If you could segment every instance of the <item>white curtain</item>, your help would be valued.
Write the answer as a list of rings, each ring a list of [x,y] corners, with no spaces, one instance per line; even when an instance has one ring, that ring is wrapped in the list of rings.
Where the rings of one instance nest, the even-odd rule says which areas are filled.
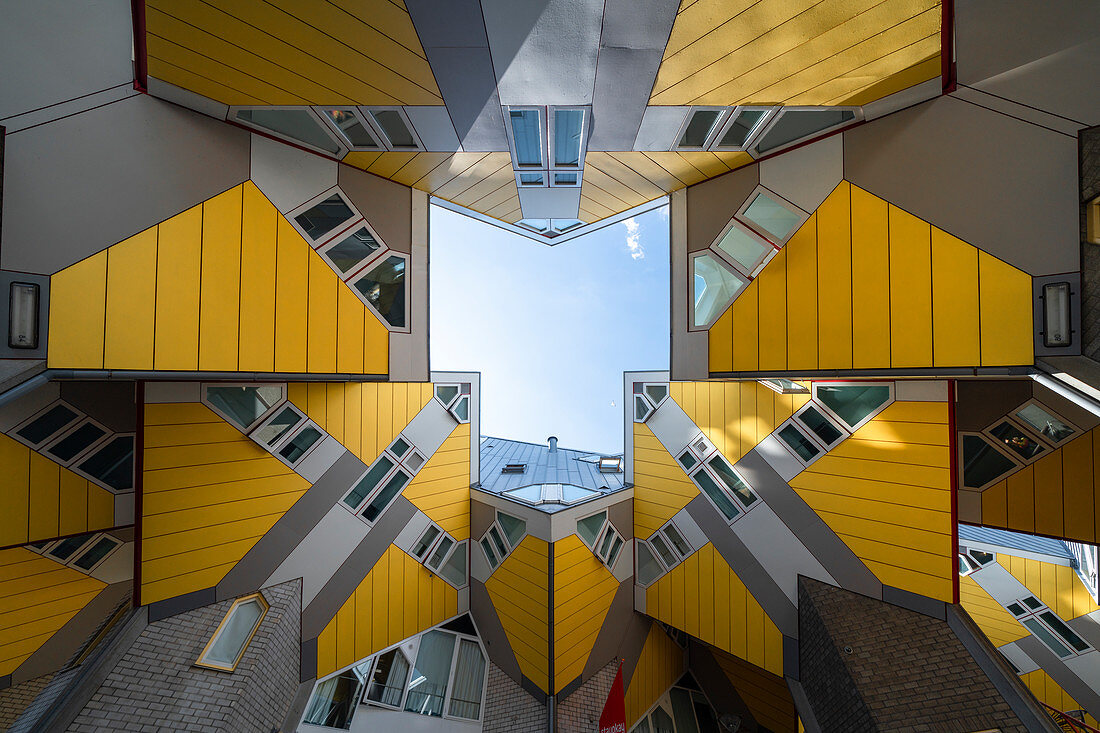
[[[432,631],[422,637],[410,681],[405,710],[431,716],[443,716],[443,706],[456,637],[446,632]]]
[[[450,715],[475,720],[479,719],[485,670],[485,662],[481,650],[475,642],[463,638],[460,643],[454,679],[454,683],[449,710]]]
[[[337,728],[348,728],[357,702],[360,685],[359,677],[350,670],[342,674],[324,681],[317,685],[309,704],[304,719],[306,723]]]

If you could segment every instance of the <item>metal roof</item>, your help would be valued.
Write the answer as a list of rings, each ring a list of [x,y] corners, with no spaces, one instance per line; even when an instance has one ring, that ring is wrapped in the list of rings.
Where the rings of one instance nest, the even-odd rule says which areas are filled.
[[[1008,550],[1018,550],[1072,560],[1073,555],[1061,540],[991,528],[959,524],[958,529],[960,542],[978,542],[1005,548],[1007,554],[1011,554]]]
[[[625,488],[625,475],[621,469],[618,473],[600,472],[597,462],[601,456],[621,456],[621,454],[604,454],[558,447],[553,453],[547,445],[483,436],[480,451],[481,464],[480,479],[480,489],[499,494],[511,489],[536,484],[570,484],[605,493],[610,493]],[[524,473],[501,473],[506,464],[527,464]]]

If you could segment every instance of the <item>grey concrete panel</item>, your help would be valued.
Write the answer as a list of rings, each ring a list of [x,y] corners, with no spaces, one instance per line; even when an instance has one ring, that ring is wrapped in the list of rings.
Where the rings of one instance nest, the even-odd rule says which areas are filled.
[[[1029,379],[1016,380],[960,380],[956,382],[956,402],[955,417],[957,430],[978,432],[1032,398],[1034,381]]]
[[[1083,615],[1074,619],[1070,619],[1066,621],[1069,626],[1096,649],[1100,649],[1100,624],[1094,618],[1089,615]]]
[[[522,684],[523,675],[502,624],[484,584],[475,580],[470,580],[470,611],[481,639],[489,655],[490,661],[502,670],[518,684]]]
[[[24,360],[45,359],[47,355],[48,341],[48,314],[50,298],[50,278],[43,275],[0,271],[0,359]],[[13,348],[9,346],[10,333],[10,318],[11,286],[15,283],[38,285],[38,306],[36,310],[37,326],[37,348]]]
[[[148,610],[148,621],[151,623],[216,602],[215,587],[194,591],[171,598],[149,604],[145,606]]]
[[[316,638],[307,639],[303,637],[301,648],[300,679],[302,683],[310,683],[316,679],[317,675],[317,656],[318,642]]]
[[[628,687],[645,645],[650,630],[655,622],[639,613],[635,613],[629,618],[628,627],[621,642],[619,654],[623,661],[622,667],[624,690]]]
[[[690,107],[682,106],[648,106],[644,111],[638,133],[632,149],[640,151],[653,151],[668,150],[677,142],[676,137],[687,116]]]
[[[532,2],[516,2],[512,0],[482,0],[483,16],[502,105],[542,104],[551,105],[586,105],[591,103],[604,6],[604,0],[536,0]]]
[[[940,96],[942,92],[942,78],[938,75],[934,78],[869,103],[862,107],[863,115],[865,120],[872,120],[931,99]]]
[[[733,217],[736,212],[760,182],[759,164],[753,164],[687,188],[687,251],[692,252],[706,249],[719,235]]]
[[[60,397],[115,432],[133,432],[136,428],[135,383],[110,381],[96,382],[60,382]]]
[[[349,451],[339,459],[297,500],[224,577],[217,585],[217,601],[233,598],[260,588],[269,577],[348,490],[352,484],[366,469],[366,465]]]
[[[3,125],[9,135],[16,132],[119,101],[123,99],[140,95],[129,82],[65,102],[32,111],[2,120]]]
[[[692,312],[688,270],[688,198],[686,189],[680,189],[669,194],[670,258],[670,378],[676,380],[694,380],[707,379],[709,375],[708,359],[709,345],[707,331],[689,331],[688,327]],[[628,438],[625,443],[630,446],[632,441]],[[628,407],[629,401],[624,400],[624,407]]]
[[[1006,659],[996,650],[961,606],[951,605],[946,608],[948,625],[1017,716],[1029,731],[1048,731],[1052,733],[1059,729],[1007,663]]]
[[[765,502],[791,530],[842,587],[875,598],[882,598],[883,586],[877,578],[844,542],[772,468],[754,449],[737,462],[736,467]]]
[[[960,487],[957,492],[957,500],[958,520],[963,523],[982,524],[982,509],[981,492],[970,490],[964,487]]]
[[[699,686],[714,706],[719,716],[723,714],[738,715],[742,721],[742,730],[753,731],[756,727],[756,721],[748,707],[715,658],[713,653],[709,647],[691,638],[688,648],[688,665]]]
[[[1044,111],[1040,109],[1024,105],[980,89],[966,86],[959,86],[952,94],[953,98],[961,99],[1034,125],[1042,126],[1067,135],[1075,136],[1083,128],[1082,124]]]
[[[761,162],[759,166],[759,183],[809,213],[813,213],[843,179],[843,135],[833,135],[813,144],[795,149]]]
[[[471,498],[470,507],[470,535],[475,541],[481,538],[495,519],[496,513],[495,508]]]
[[[46,370],[46,361],[34,359],[6,359],[0,358],[0,394],[19,385],[40,374]]]
[[[884,584],[882,588],[882,600],[897,606],[941,620],[946,620],[946,603],[942,601]]]
[[[608,506],[608,518],[614,526],[627,542],[633,538],[633,500],[631,499]]]
[[[131,85],[133,74],[130,52],[132,45],[131,5],[125,0],[90,0],[76,4],[63,0],[43,0],[31,3],[7,0],[0,7],[4,21],[0,26],[0,57],[6,70],[3,91],[0,95],[0,123],[6,118],[120,85]]]
[[[1083,431],[1088,431],[1100,424],[1100,417],[1060,394],[1054,391],[1042,383],[1032,380],[1033,387],[1033,397],[1041,402]],[[1089,357],[1080,357],[1085,360]]]
[[[392,543],[400,531],[417,510],[404,496],[398,496],[366,536],[345,560],[308,605],[302,611],[302,638],[316,638]]]
[[[340,189],[357,208],[384,243],[391,249],[405,253],[412,253],[412,208],[410,188],[341,163],[338,167],[338,181]]]
[[[315,683],[315,676],[301,682],[285,717],[284,718],[281,730],[286,731],[293,731],[297,729],[303,717]]]
[[[558,188],[549,187],[545,188],[522,188],[518,190],[522,214],[523,218],[553,218],[576,219],[579,215],[579,208],[581,193],[581,187]]]
[[[534,682],[524,675],[520,682],[521,687],[533,697],[541,704],[546,705],[549,696]]]
[[[186,89],[181,88],[151,76],[147,80],[147,89],[149,94],[169,102],[175,103],[219,120],[225,120],[228,114],[228,105],[213,100]]]
[[[4,207],[0,267],[49,275],[144,230],[249,178],[248,133],[182,108],[142,95],[7,136],[6,145]]]
[[[844,132],[845,176],[849,181],[1034,276],[1079,270],[1079,211],[1077,199],[1077,139],[1031,125],[952,97],[942,97]]]
[[[785,678],[800,721],[806,733],[822,733],[823,730],[817,720],[801,682],[788,676]]]
[[[1016,641],[1017,646],[1036,662],[1058,685],[1091,715],[1095,716],[1100,710],[1100,694],[1081,679],[1060,659],[1036,638],[1029,635]]]
[[[298,474],[311,483],[317,480],[343,455],[349,452],[341,443],[331,436],[325,436],[319,444],[313,447],[301,461],[295,466],[295,470]]]
[[[1015,642],[1011,642],[997,648],[1016,668],[1020,673],[1025,674],[1038,670],[1039,666],[1024,652],[1018,646]]]
[[[799,643],[797,639],[787,636],[782,636],[783,669],[784,675],[795,679],[799,679]]]
[[[12,684],[17,684],[60,669],[82,646],[132,592],[132,581],[126,581],[106,586],[11,673]]]
[[[389,380],[394,381],[428,381],[430,377],[428,338],[429,327],[429,198],[426,192],[412,189],[411,194],[411,260],[406,270],[409,290],[408,333],[391,331],[389,335]],[[472,405],[472,419],[477,421],[476,400]]]
[[[700,495],[691,500],[687,506],[692,517],[709,538],[716,549],[783,635],[798,637],[798,620],[796,607],[756,558],[752,552],[735,534],[704,496]]]
[[[135,530],[133,526],[127,527],[120,527],[106,531],[108,534],[124,542],[130,542],[134,541],[135,535]]]
[[[338,181],[338,163],[325,157],[255,133],[250,133],[250,173],[252,181],[277,209],[284,214],[302,205],[336,185]]]
[[[592,103],[591,132],[587,150],[600,151],[614,151],[631,150],[638,136],[648,97],[664,53],[659,49],[644,49],[609,47],[600,46]]]
[[[424,147],[428,151],[452,152],[460,150],[461,146],[456,131],[445,106],[406,106],[404,109]]]
[[[633,594],[634,586],[632,578],[620,583],[605,616],[583,669],[578,679],[583,683],[614,659],[619,656],[626,635],[630,627],[630,622],[635,613],[633,606]],[[562,700],[568,695],[561,695]]]
[[[995,0],[975,0],[955,5],[956,56],[958,81],[1037,108],[1079,121],[1085,126],[1100,124],[1100,96],[1096,92],[1094,75],[1081,71],[1100,67],[1100,37],[1096,34],[1100,23],[1100,5],[1072,0],[1051,0],[1041,3],[1002,3]]]

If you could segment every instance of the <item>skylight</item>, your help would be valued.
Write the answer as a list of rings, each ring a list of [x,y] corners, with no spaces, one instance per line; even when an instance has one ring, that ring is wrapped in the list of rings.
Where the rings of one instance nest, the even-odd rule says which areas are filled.
[[[571,505],[601,495],[601,492],[571,484],[555,483],[548,483],[544,484],[534,484],[502,492],[503,496],[533,505],[550,504],[558,504]]]

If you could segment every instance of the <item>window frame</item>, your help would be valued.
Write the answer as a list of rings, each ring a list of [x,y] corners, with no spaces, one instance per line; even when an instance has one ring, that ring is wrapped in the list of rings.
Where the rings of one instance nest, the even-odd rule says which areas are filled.
[[[1013,418],[1014,412],[1009,415],[997,419],[983,429],[981,433],[985,438],[1006,453],[1010,453],[1019,464],[1030,465],[1049,455],[1055,450],[1049,442],[1043,440],[1025,425]],[[1030,438],[1042,448],[1030,458],[1026,458],[1007,446],[1002,439],[993,434],[993,430],[1006,423],[1017,429],[1026,437]]]
[[[247,435],[266,420],[288,400],[288,384],[284,382],[201,382],[200,386],[200,402],[232,426]],[[246,427],[240,428],[235,421],[208,400],[207,391],[210,387],[271,387],[276,386],[281,389],[281,397],[258,418]]]
[[[351,152],[386,152],[385,137],[376,130],[372,119],[368,119],[369,115],[364,114],[361,108],[355,105],[312,105],[312,109],[323,121],[340,142]],[[378,143],[377,147],[354,145],[337,126],[328,114],[327,110],[351,111],[359,122]]]
[[[101,446],[87,453],[85,458],[74,461],[68,469],[92,482],[115,495],[119,495],[134,492],[136,485],[136,455],[137,445],[136,432],[128,432],[124,433],[110,433],[105,441],[101,441]],[[129,437],[134,439],[135,456],[131,463],[131,487],[127,489],[117,489],[107,485],[105,481],[80,468],[80,464],[108,445],[116,439]]]
[[[795,421],[793,415],[774,429],[772,434],[788,453],[792,457],[804,467],[808,467],[827,454],[827,451],[809,428]],[[799,455],[795,451],[779,433],[788,426],[792,427],[806,438],[818,451],[813,457],[808,460]]]
[[[43,444],[37,451],[41,454],[57,464],[66,468],[70,468],[81,462],[112,438],[114,434],[109,428],[90,416],[85,415],[82,419],[73,422],[62,431]],[[91,424],[104,431],[104,434],[82,449],[70,459],[64,460],[49,451],[85,424]]]
[[[688,151],[707,151],[717,138],[717,132],[726,126],[727,119],[730,115],[730,107],[707,105],[693,105],[689,109],[687,114],[676,132],[669,150],[673,152]],[[680,144],[695,114],[703,111],[715,111],[719,113],[707,134],[701,146],[681,146]]]
[[[8,436],[37,452],[41,450],[58,437],[71,429],[88,416],[82,411],[63,399],[57,398],[16,425],[7,432]],[[33,444],[17,433],[58,406],[63,406],[77,415],[37,444]]]
[[[634,382],[632,385],[632,408],[636,408],[636,399],[640,397],[649,409],[644,417],[639,420],[636,409],[632,409],[631,413],[633,422],[640,423],[645,423],[670,397],[670,385],[666,382]],[[645,389],[651,386],[660,386],[665,388],[665,395],[660,400],[655,402]]]
[[[615,528],[610,519],[610,515],[607,508],[577,517],[576,524],[590,517],[604,514],[604,520],[596,534],[595,539],[591,545],[587,543],[574,526],[574,533],[584,546],[588,548],[602,564],[612,570],[622,555],[622,551],[628,540]],[[605,536],[609,531],[615,534],[608,545],[607,558],[600,554],[599,547],[603,541]],[[612,549],[614,545],[614,537],[618,537],[621,543],[613,559],[609,564],[608,560],[612,554]]]
[[[767,378],[763,379],[758,379],[757,382],[766,387],[779,394],[785,395],[790,394],[811,394],[811,388],[798,385],[796,381],[784,378]],[[790,382],[796,386],[796,388],[785,387],[774,383],[780,381],[786,381]]]
[[[884,411],[896,401],[896,383],[892,381],[873,381],[869,380],[857,381],[835,380],[823,380],[811,382],[811,398],[827,416],[831,418],[849,434],[853,434]],[[854,425],[850,425],[826,405],[817,395],[821,386],[886,386],[889,390],[889,398],[881,405]]]
[[[370,121],[370,126],[377,136],[380,144],[388,151],[399,152],[425,152],[425,147],[423,142],[411,121],[405,109],[399,105],[359,105],[358,109],[364,118]],[[416,146],[395,146],[385,132],[381,124],[374,118],[374,113],[389,111],[396,112],[409,132]]]
[[[95,531],[58,539],[42,549],[41,554],[46,557],[62,565],[68,566],[71,561],[91,548],[92,542],[96,535]],[[68,540],[84,538],[82,543],[75,548],[69,555],[62,557],[53,554],[53,551]]]
[[[272,137],[294,145],[320,154],[328,158],[339,161],[351,151],[346,143],[333,132],[331,128],[323,118],[313,107],[307,106],[283,105],[230,105],[227,110],[226,121],[252,131]],[[278,132],[251,122],[245,121],[238,117],[238,112],[247,110],[280,111],[304,111],[311,115],[319,124],[320,129],[340,148],[337,153],[317,147],[286,134]]]
[[[698,550],[689,540],[681,528],[677,525],[672,518],[655,532],[655,534],[659,533],[672,552],[678,559],[678,564],[684,561]],[[686,554],[682,553],[668,534],[667,530],[671,527],[676,532],[687,546],[689,550]]]
[[[758,159],[776,154],[809,141],[816,140],[834,131],[846,128],[859,123],[864,119],[862,107],[856,106],[814,106],[782,106],[777,109],[776,113],[770,117],[765,127],[758,131],[754,138],[750,147],[746,150],[754,159]],[[849,111],[854,113],[853,119],[837,123],[763,152],[759,150],[759,145],[782,117],[790,111]]]
[[[513,170],[517,172],[526,172],[545,171],[549,170],[549,147],[547,131],[547,107],[538,105],[506,105],[502,109]],[[523,165],[519,164],[511,120],[511,111],[536,111],[539,117],[537,128],[540,136],[539,146],[540,160],[538,164],[527,164]]]
[[[323,241],[314,249],[340,279],[346,283],[357,276],[357,275],[391,250],[368,223],[366,219],[361,216],[355,220],[345,229],[340,229]],[[346,236],[352,236],[359,227],[365,228],[379,245],[379,248],[360,261],[347,273],[343,273],[331,258],[329,253],[334,247],[343,242]]]
[[[1030,635],[1034,637],[1061,660],[1065,660],[1080,656],[1094,651],[1095,647],[1077,633],[1041,599],[1031,593],[1016,599],[1011,603],[1005,605],[1005,609],[1017,622],[1021,623]],[[1024,622],[1026,620],[1033,620],[1062,642],[1070,655],[1064,656],[1053,649],[1040,637],[1035,634]],[[1041,618],[1041,613],[1049,613],[1059,619],[1087,648],[1083,650],[1077,650],[1074,644],[1048,622]],[[1023,598],[1033,598],[1041,604],[1037,609],[1023,602]],[[1006,608],[1014,603],[1026,612],[1022,614],[1017,614]]]
[[[415,659],[410,659],[400,643],[377,653],[370,660],[369,667],[364,677],[364,682],[355,706],[362,705],[373,706],[405,713],[404,706]],[[382,656],[392,651],[401,654],[407,662],[407,669],[401,691],[400,699],[396,706],[368,699],[372,679]],[[419,650],[419,639],[416,646]]]
[[[305,413],[290,401],[286,399],[261,422],[257,425],[247,434],[250,439],[285,465],[293,469],[304,460],[328,437],[328,433]],[[272,443],[266,444],[256,437],[257,433],[273,421],[282,411],[283,407],[288,407],[298,413],[300,420]],[[321,435],[293,464],[279,453],[285,445],[307,427],[314,427]]]
[[[564,169],[550,170],[548,178],[549,187],[554,188],[580,188],[583,183],[583,172],[579,169],[570,169],[566,168]],[[557,183],[554,177],[558,174],[576,175],[576,183]],[[557,231],[551,227],[552,231]]]
[[[780,246],[768,239],[739,219],[733,216],[712,242],[708,248],[750,282],[754,280],[780,250]],[[753,238],[758,239],[764,246],[765,252],[755,263],[751,269],[746,272],[743,265],[735,260],[731,255],[720,249],[719,244],[734,227],[739,229]]]
[[[682,450],[677,453],[675,457],[678,465],[683,469],[700,493],[729,526],[740,520],[756,507],[765,503],[749,481],[738,471],[735,465],[719,452],[704,434],[700,433]],[[721,457],[735,474],[756,498],[747,506],[708,463],[716,456]],[[702,487],[696,477],[700,472],[704,472],[740,513],[729,519],[725,513]],[[681,458],[686,453],[692,455],[696,462],[690,469],[685,468]],[[709,449],[701,457],[698,445],[703,440]]]
[[[427,460],[414,443],[400,432],[374,461],[352,482],[348,490],[344,492],[337,503],[369,526],[374,526],[378,520],[370,521],[362,513],[399,470],[410,477],[409,479],[380,512],[379,519],[412,481],[420,469],[426,464]],[[389,460],[393,464],[377,481],[368,493],[353,507],[345,501],[382,458]],[[416,455],[422,462],[415,472],[405,463],[405,457]],[[401,457],[391,449],[399,439],[409,446]]]
[[[845,424],[824,408],[824,406],[811,399],[792,414],[791,419],[797,420],[803,431],[827,453],[852,435]],[[837,439],[828,444],[802,419],[802,415],[811,409],[816,411],[841,434]]]
[[[529,189],[548,188],[550,184],[550,177],[548,171],[540,169],[525,169],[521,170],[514,170],[516,185],[519,190]],[[541,183],[535,184],[526,184],[521,181],[521,175],[537,175],[541,176]],[[537,232],[541,234],[545,232]]]
[[[259,591],[251,594],[235,599],[233,603],[209,639],[193,665],[205,668],[233,673],[242,659],[271,606]],[[203,661],[205,657],[219,637],[224,628],[236,609],[241,605],[254,599],[258,599],[262,608],[261,612],[233,664],[229,666]]]
[[[750,105],[737,105],[726,118],[713,140],[710,150],[721,152],[744,152],[749,150],[764,131],[770,124],[773,117],[780,111],[780,107],[772,106]],[[750,130],[743,144],[739,146],[724,146],[719,144],[729,129],[742,112],[752,112],[761,110],[765,113],[761,118]]]
[[[957,478],[959,489],[981,492],[1020,470],[1025,464],[1009,451],[996,444],[1000,441],[991,441],[984,433],[973,431],[957,431],[957,466],[958,474]],[[1008,458],[1013,464],[1015,468],[999,475],[979,488],[967,486],[964,482],[964,471],[965,467],[964,456],[964,436],[971,436],[980,438],[995,451]]]
[[[668,573],[670,569],[649,542],[648,539],[635,538],[634,541],[639,545],[644,545],[654,559],[661,571],[648,583],[644,583],[640,581],[639,566],[639,554],[636,546],[634,553],[634,583],[643,587],[648,587]]]
[[[546,134],[547,142],[546,168],[551,172],[579,172],[583,171],[587,149],[588,130],[590,119],[590,108],[585,106],[567,105],[551,105],[546,108]],[[555,116],[556,111],[577,111],[582,113],[582,118],[580,136],[579,162],[577,166],[559,165],[554,162],[555,144]],[[560,184],[564,187],[580,187],[580,178],[579,174],[577,184]],[[551,187],[558,184],[553,184],[551,178]]]
[[[1062,446],[1085,433],[1077,424],[1066,419],[1060,414],[1041,401],[1033,397],[1029,399],[1009,412],[1008,417],[1030,433],[1037,436],[1043,443],[1052,448],[1057,448]],[[1028,423],[1018,416],[1019,412],[1032,405],[1036,406],[1075,431],[1070,435],[1057,442],[1033,429]]]
[[[101,532],[94,534],[89,542],[72,555],[66,565],[80,572],[90,575],[125,544],[123,541],[106,533]],[[86,569],[76,565],[77,560],[92,550],[103,539],[111,540],[115,545],[109,550],[98,560],[93,565]]]
[[[719,256],[709,248],[689,253],[689,262],[688,275],[689,279],[688,296],[688,330],[692,332],[700,332],[709,331],[717,321],[751,284],[752,279],[748,278],[737,269],[730,266],[724,257]],[[717,310],[714,316],[703,325],[695,325],[695,305],[697,300],[695,290],[695,260],[708,256],[716,260],[720,266],[724,267],[736,278],[742,281],[742,287]]]
[[[334,185],[286,213],[284,217],[303,238],[306,243],[315,251],[328,242],[332,238],[339,236],[342,232],[349,231],[355,222],[366,219],[363,215],[338,186]],[[315,239],[305,231],[297,221],[297,217],[319,204],[330,198],[334,195],[339,196],[347,208],[352,212],[352,216],[342,222],[332,229]]]
[[[792,202],[774,191],[758,183],[757,185],[736,211],[733,218],[776,247],[777,251],[791,239],[810,217],[810,215]],[[799,218],[798,224],[794,225],[785,238],[778,238],[768,232],[762,231],[762,227],[745,216],[747,211],[760,195],[765,195]]]
[[[411,271],[411,255],[407,253],[386,249],[380,257],[375,257],[346,279],[345,283],[350,287],[356,296],[375,316],[381,325],[391,332],[410,333],[412,329],[412,311],[413,293]],[[394,326],[387,320],[356,286],[357,282],[366,277],[372,267],[390,257],[396,257],[403,260],[405,264],[403,286],[405,290],[405,325],[401,327]]]

